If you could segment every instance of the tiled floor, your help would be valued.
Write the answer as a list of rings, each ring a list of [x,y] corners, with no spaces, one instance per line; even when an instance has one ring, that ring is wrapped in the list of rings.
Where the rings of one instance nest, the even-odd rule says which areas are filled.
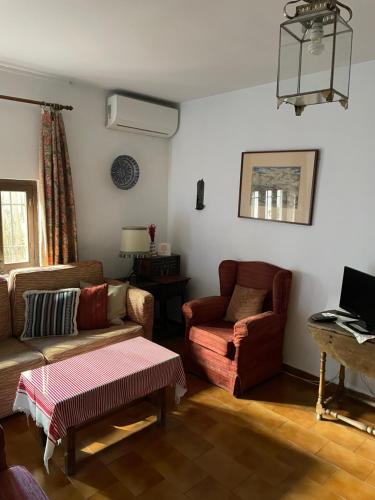
[[[171,393],[168,421],[165,430],[153,425],[139,433],[130,435],[135,430],[153,421],[148,402],[116,415],[80,433],[81,445],[80,457],[90,457],[80,465],[77,474],[70,479],[62,471],[62,447],[56,450],[49,475],[44,471],[37,433],[31,421],[28,429],[25,417],[17,416],[4,420],[9,463],[22,464],[29,468],[52,500],[109,499],[128,500],[136,498],[140,500],[199,500],[336,499],[375,499],[375,439],[359,431],[336,423],[316,421],[314,411],[316,388],[287,375],[281,375],[249,392],[245,399],[237,400],[222,390],[193,377],[188,377],[189,393],[178,408],[174,408]],[[375,413],[358,404],[351,402],[351,410],[369,421],[375,422]],[[120,443],[106,447],[129,434],[128,438]]]

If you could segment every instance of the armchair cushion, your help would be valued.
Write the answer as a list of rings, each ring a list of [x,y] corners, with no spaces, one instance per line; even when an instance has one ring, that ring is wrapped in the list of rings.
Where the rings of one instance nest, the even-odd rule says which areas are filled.
[[[189,340],[216,353],[229,358],[233,358],[235,349],[234,350],[233,337],[233,323],[222,320],[218,321],[214,321],[197,326],[191,326],[189,333]]]
[[[263,304],[268,290],[261,289],[257,289],[236,285],[227,310],[225,318],[228,321],[236,322],[244,318],[250,317],[259,314],[262,310]]]
[[[281,317],[270,311],[259,314],[246,318],[245,318],[237,322],[234,326],[234,330],[233,341],[236,346],[238,346],[248,338],[255,336],[261,336],[263,335],[269,337],[275,332],[279,332],[281,327],[284,325]]]

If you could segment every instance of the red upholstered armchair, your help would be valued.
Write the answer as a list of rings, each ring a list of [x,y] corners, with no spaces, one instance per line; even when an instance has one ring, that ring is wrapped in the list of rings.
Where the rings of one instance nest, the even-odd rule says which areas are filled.
[[[0,500],[48,500],[48,497],[47,497],[31,474],[23,466],[7,466],[5,454],[5,445],[3,428],[0,425]]]
[[[262,262],[241,262],[229,260],[222,262],[219,267],[220,291],[221,295],[193,300],[182,305],[186,323],[185,356],[187,370],[200,376],[238,396],[251,387],[271,377],[281,371],[282,361],[283,334],[287,318],[287,312],[292,275],[290,271]],[[245,287],[268,290],[261,314],[243,319],[235,323],[223,320],[233,291],[236,284]]]

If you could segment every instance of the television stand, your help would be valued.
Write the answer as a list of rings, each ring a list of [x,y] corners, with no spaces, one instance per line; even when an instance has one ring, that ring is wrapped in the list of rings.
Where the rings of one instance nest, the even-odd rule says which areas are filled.
[[[375,437],[375,427],[346,416],[337,411],[331,407],[332,403],[340,401],[345,390],[345,374],[346,368],[362,373],[368,377],[375,378],[375,339],[369,340],[363,344],[359,344],[353,336],[353,335],[335,323],[318,323],[310,318],[308,321],[308,329],[314,339],[318,344],[321,352],[320,363],[320,377],[318,398],[316,406],[317,419],[322,420],[325,416],[329,416],[339,421],[343,422],[369,434]],[[327,355],[336,360],[340,365],[340,370],[339,383],[336,391],[331,397],[326,397],[326,361]],[[375,408],[375,404],[369,400],[361,400]]]

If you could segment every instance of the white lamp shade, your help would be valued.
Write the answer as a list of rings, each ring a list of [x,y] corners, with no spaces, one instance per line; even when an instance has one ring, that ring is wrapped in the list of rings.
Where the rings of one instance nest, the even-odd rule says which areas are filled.
[[[148,253],[150,248],[150,241],[147,227],[134,226],[122,227],[121,239],[120,252],[130,254],[137,254]]]

